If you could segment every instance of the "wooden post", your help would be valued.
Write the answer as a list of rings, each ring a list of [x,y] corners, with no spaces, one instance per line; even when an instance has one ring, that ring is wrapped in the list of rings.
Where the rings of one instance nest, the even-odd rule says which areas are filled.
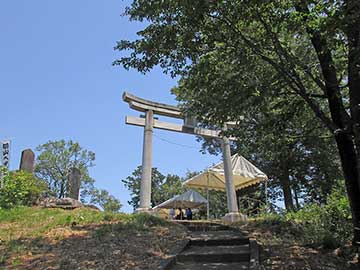
[[[206,190],[207,194],[207,220],[211,219],[210,218],[209,202],[209,171],[207,174],[207,186]]]

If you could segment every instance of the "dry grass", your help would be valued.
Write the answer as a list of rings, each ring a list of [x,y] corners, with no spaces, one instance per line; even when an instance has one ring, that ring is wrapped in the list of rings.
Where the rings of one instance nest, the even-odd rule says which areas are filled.
[[[313,269],[334,270],[357,269],[350,266],[356,259],[355,249],[351,248],[350,244],[344,247],[335,249],[327,249],[322,246],[313,246],[304,244],[300,228],[290,226],[285,223],[277,223],[265,222],[261,219],[249,221],[246,225],[240,225],[241,230],[248,232],[251,237],[254,237],[261,246],[261,259],[262,269],[283,270],[308,270]]]
[[[20,208],[9,211],[0,210],[0,269],[12,270],[23,269],[35,270],[68,269],[154,269],[159,265],[160,261],[168,256],[171,249],[176,243],[184,238],[186,234],[182,227],[151,216],[141,215],[109,214],[89,209],[81,209],[70,211],[66,211],[58,209]]]

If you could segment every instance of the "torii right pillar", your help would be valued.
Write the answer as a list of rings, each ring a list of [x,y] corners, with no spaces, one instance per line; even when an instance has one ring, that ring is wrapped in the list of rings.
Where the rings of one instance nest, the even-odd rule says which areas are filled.
[[[227,202],[228,209],[229,213],[226,214],[223,218],[224,221],[228,223],[236,222],[240,221],[245,222],[247,219],[246,215],[240,214],[238,208],[235,188],[231,161],[231,157],[230,144],[228,137],[223,137],[222,142],[223,162],[224,166],[225,180],[226,184]]]

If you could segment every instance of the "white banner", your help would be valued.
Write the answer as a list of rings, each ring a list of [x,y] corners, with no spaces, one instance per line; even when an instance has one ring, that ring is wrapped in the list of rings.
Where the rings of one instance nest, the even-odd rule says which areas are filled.
[[[9,169],[10,155],[10,147],[11,141],[9,140],[5,140],[7,141],[2,141],[0,145],[0,150],[1,158],[0,156],[1,165]]]

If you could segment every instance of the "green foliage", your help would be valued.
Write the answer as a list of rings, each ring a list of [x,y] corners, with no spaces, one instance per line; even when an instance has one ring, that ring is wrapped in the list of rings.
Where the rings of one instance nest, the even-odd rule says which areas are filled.
[[[155,216],[144,213],[139,213],[131,216],[131,218],[130,222],[135,225],[135,227],[147,228],[150,227],[162,226],[167,224],[169,223],[165,220],[161,218],[159,218]]]
[[[180,194],[185,191],[181,184],[181,178],[175,175],[171,175],[165,176],[159,172],[157,168],[152,168],[152,182],[151,203],[153,207],[176,195]],[[131,176],[129,176],[125,179],[121,180],[125,186],[131,193],[131,200],[127,202],[133,206],[134,211],[139,207],[140,195],[140,191],[141,177],[142,167],[138,166],[133,172]]]
[[[333,185],[338,179],[340,166],[336,156],[340,149],[343,168],[350,168],[344,173],[349,189],[349,196],[355,213],[360,213],[358,181],[360,177],[351,169],[357,166],[356,149],[345,145],[360,144],[360,137],[357,124],[360,120],[359,108],[360,70],[359,45],[360,4],[359,0],[339,1],[293,1],[289,0],[271,1],[182,1],[134,0],[125,13],[131,20],[148,22],[134,40],[120,40],[114,50],[130,52],[114,62],[115,65],[121,65],[127,69],[134,68],[144,73],[159,65],[165,73],[180,77],[179,85],[173,90],[185,111],[191,113],[208,126],[219,126],[228,120],[241,122],[242,114],[248,120],[235,132],[244,146],[241,129],[248,133],[245,140],[255,145],[270,148],[257,151],[253,157],[252,146],[246,145],[250,154],[245,156],[261,162],[265,172],[269,171],[274,184],[271,195],[275,201],[283,192],[287,197],[287,205],[289,209],[295,208],[291,197],[292,191],[297,205],[302,201],[324,203]],[[336,146],[333,134],[338,134]],[[251,142],[253,133],[256,138]],[[360,216],[354,218],[359,222]]]
[[[88,170],[91,167],[95,166],[95,153],[82,148],[79,143],[70,140],[70,141],[61,140],[59,141],[50,141],[37,147],[37,149],[40,153],[37,158],[37,163],[35,169],[36,175],[48,183],[50,190],[50,195],[55,196],[60,198],[68,196],[69,180],[68,175],[70,168],[79,168],[81,175],[81,201],[84,203],[88,201],[101,207],[106,211],[114,212],[118,212],[122,206],[119,200],[118,200],[106,190],[100,190],[94,187],[95,180],[90,177]]]
[[[104,236],[113,237],[112,233],[116,233],[121,235],[136,234],[134,235],[144,234],[142,239],[146,239],[146,235],[150,232],[151,228],[159,226],[164,226],[168,227],[175,226],[161,219],[143,214],[130,215],[121,213],[103,212],[88,208],[80,208],[69,211],[70,210],[30,207],[16,207],[9,209],[0,209],[0,222],[1,226],[0,235],[0,269],[13,258],[23,252],[22,256],[32,251],[40,249],[41,250],[49,245],[49,238],[58,241],[69,237],[68,232],[76,232],[79,228],[75,226],[81,226],[81,230],[89,233],[88,237],[96,236],[100,238]]]
[[[350,242],[352,234],[351,213],[349,204],[347,199],[343,182],[334,187],[325,204],[321,205],[315,203],[307,205],[302,209],[296,212],[291,212],[281,215],[282,214],[267,213],[262,215],[256,222],[259,225],[266,227],[272,227],[272,230],[280,237],[289,237],[294,241],[305,245],[314,246],[320,246],[331,249],[346,245]]]
[[[224,215],[228,213],[227,204],[227,196],[225,191],[209,190],[209,211],[210,219],[219,219],[223,217]],[[194,212],[193,218],[196,219],[206,219],[207,215],[207,211],[206,207],[199,208],[199,212],[195,213]],[[194,189],[198,192],[205,198],[207,198],[207,194],[206,190],[202,189]]]
[[[112,221],[113,222],[128,220],[130,215],[121,213],[103,212],[87,208],[81,208],[70,211],[61,209],[48,209],[29,207],[16,207],[9,209],[0,209],[0,224],[17,224],[17,226],[7,226],[0,231],[0,241],[6,241],[23,237],[41,237],[46,232],[57,227],[62,226],[83,225],[106,222]]]
[[[114,196],[109,194],[109,192],[105,190],[94,189],[90,191],[90,203],[98,205],[103,208],[104,211],[109,212],[119,212],[122,206],[119,200],[114,197]]]
[[[88,169],[94,165],[95,155],[93,152],[83,149],[77,142],[61,140],[57,141],[50,141],[37,147],[36,150],[40,152],[37,158],[35,172],[38,177],[45,180],[48,183],[51,195],[61,198],[67,196],[69,184],[68,183],[68,176],[69,170],[73,167],[78,168],[81,173],[81,197],[85,198],[93,187],[94,180],[89,176]]]
[[[349,242],[352,235],[351,214],[350,207],[346,195],[343,181],[341,185],[337,185],[333,190],[331,194],[328,198],[326,204],[323,205],[313,204],[306,206],[301,210],[295,213],[288,213],[286,217],[288,219],[303,224],[304,236],[304,241],[309,244],[315,245],[320,243],[327,248],[335,248],[341,245],[343,245]]]
[[[127,232],[125,233],[146,232],[153,227],[170,225],[166,220],[144,213],[135,214],[129,215],[125,218],[121,222],[113,224],[108,224],[95,231],[95,235],[100,238],[111,233],[120,233]]]
[[[184,178],[174,175],[168,174],[166,177],[157,170],[157,168],[153,168],[152,175],[152,188],[151,201],[153,207],[175,196],[184,193],[187,189],[182,186],[182,182],[198,174],[200,172],[187,172]],[[227,213],[227,201],[226,192],[210,190],[209,193],[209,200],[210,218],[219,218],[223,216]],[[131,193],[131,200],[127,202],[133,206],[134,210],[139,207],[141,175],[141,165],[128,177],[122,181]],[[194,218],[206,218],[206,208],[202,207],[198,213],[194,214]],[[202,196],[206,198],[206,190],[199,189],[198,191]]]
[[[31,206],[39,197],[43,192],[47,190],[47,186],[45,182],[37,178],[33,175],[29,173],[22,171],[12,171],[14,172],[5,173],[4,182],[4,186],[0,190],[0,208],[10,208],[22,205],[27,206]]]

